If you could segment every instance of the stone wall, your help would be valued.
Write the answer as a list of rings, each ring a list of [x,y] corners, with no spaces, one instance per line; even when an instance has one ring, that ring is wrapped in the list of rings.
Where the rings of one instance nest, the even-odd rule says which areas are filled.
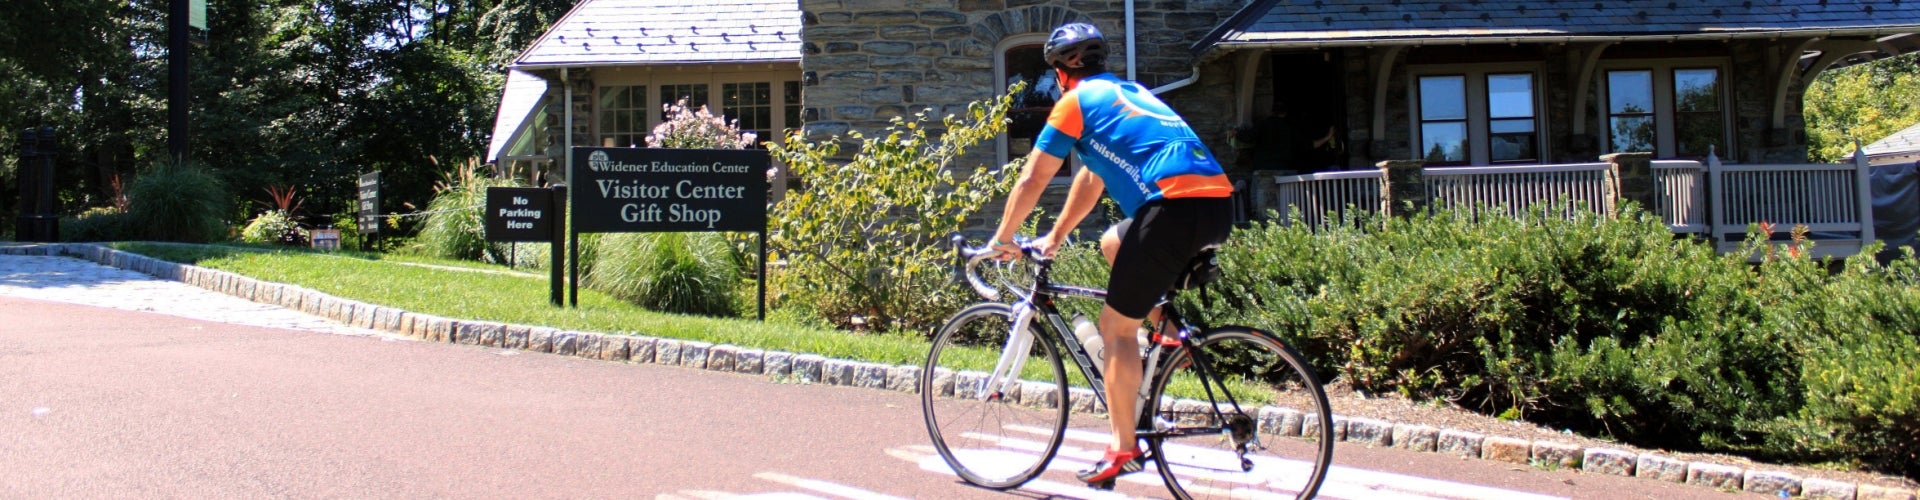
[[[1115,74],[1126,75],[1125,2],[1118,0],[804,0],[801,5],[804,15],[803,103],[807,134],[816,138],[842,136],[853,130],[869,132],[883,129],[891,118],[925,111],[937,117],[962,111],[967,103],[992,97],[1005,89],[993,71],[997,45],[1011,36],[1046,33],[1067,22],[1092,22],[1108,36],[1111,49],[1107,65]],[[1243,0],[1138,0],[1135,13],[1138,80],[1149,86],[1161,86],[1190,76],[1193,60],[1188,48],[1239,7]],[[1209,116],[1193,126],[1217,147],[1224,146],[1225,116],[1216,111],[1232,111],[1231,67],[1216,63],[1197,84],[1163,97],[1186,117]],[[970,160],[991,163],[995,153],[989,148],[979,148]]]

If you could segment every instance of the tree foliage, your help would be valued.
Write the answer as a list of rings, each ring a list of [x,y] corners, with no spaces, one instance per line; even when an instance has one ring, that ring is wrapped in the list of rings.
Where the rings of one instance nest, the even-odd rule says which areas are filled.
[[[1862,146],[1920,122],[1920,53],[1906,55],[1824,72],[1809,87],[1804,98],[1809,162],[1842,162],[1854,153],[1856,139]]]
[[[770,287],[781,305],[810,309],[837,325],[864,325],[880,331],[915,331],[931,327],[970,297],[948,283],[952,254],[944,239],[993,200],[1000,199],[1013,185],[1009,170],[957,165],[967,150],[1004,132],[1011,96],[1020,93],[1018,85],[1001,97],[969,104],[963,116],[949,115],[937,122],[924,110],[909,120],[898,116],[877,137],[849,134],[860,143],[859,153],[844,161],[838,159],[839,140],[815,143],[797,132],[773,147],[773,157],[810,187],[790,194],[771,211],[773,259],[786,261],[785,268],[770,275]]]
[[[317,211],[345,210],[354,194],[353,178],[365,171],[382,171],[382,198],[395,206],[425,206],[441,173],[430,157],[454,162],[483,154],[506,64],[576,2],[565,0],[209,0],[207,43],[191,49],[190,157],[228,185],[231,193],[256,193],[270,185],[294,185]],[[0,101],[0,158],[0,179],[10,178],[19,129],[53,125],[61,135],[61,169],[56,175],[64,212],[75,213],[111,202],[111,181],[158,165],[167,154],[167,0],[10,0],[0,25]],[[248,205],[233,199],[225,205],[241,212]],[[244,221],[252,214],[234,213],[228,217]]]

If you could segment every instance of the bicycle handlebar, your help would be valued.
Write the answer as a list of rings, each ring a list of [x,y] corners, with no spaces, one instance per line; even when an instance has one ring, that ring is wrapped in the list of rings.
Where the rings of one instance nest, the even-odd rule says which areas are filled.
[[[978,268],[980,263],[989,261],[1002,253],[990,246],[967,247],[963,236],[955,232],[951,237],[951,243],[955,250],[956,259],[955,266],[955,281],[963,281],[972,287],[976,293],[988,300],[998,300],[1000,293],[998,288],[985,282]],[[1025,258],[1040,259],[1039,251],[1030,240],[1016,239],[1016,243],[1020,248]]]

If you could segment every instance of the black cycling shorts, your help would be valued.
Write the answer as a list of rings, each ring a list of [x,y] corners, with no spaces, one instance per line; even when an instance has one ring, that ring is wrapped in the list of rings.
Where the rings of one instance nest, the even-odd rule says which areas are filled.
[[[1143,319],[1171,287],[1190,261],[1204,249],[1224,243],[1232,228],[1231,203],[1229,198],[1183,198],[1156,200],[1143,205],[1133,218],[1125,219],[1116,224],[1119,246],[1109,279],[1106,304],[1127,317]]]

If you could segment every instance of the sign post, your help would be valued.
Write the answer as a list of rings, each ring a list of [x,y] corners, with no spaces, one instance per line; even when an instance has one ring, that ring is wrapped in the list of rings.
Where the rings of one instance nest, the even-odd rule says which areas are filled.
[[[367,249],[379,232],[379,180],[380,174],[377,170],[360,176],[358,182],[358,229],[362,239],[362,251]]]
[[[563,305],[562,297],[563,239],[564,233],[566,188],[561,185],[551,188],[529,188],[489,187],[486,194],[484,225],[486,240],[492,242],[547,242],[551,244],[550,273],[550,303],[555,306]]]
[[[569,182],[575,191],[571,198],[574,253],[579,233],[632,232],[756,232],[760,238],[759,311],[764,321],[766,305],[766,238],[769,153],[763,150],[720,150],[574,147]],[[573,300],[577,306],[578,261],[572,263]]]

